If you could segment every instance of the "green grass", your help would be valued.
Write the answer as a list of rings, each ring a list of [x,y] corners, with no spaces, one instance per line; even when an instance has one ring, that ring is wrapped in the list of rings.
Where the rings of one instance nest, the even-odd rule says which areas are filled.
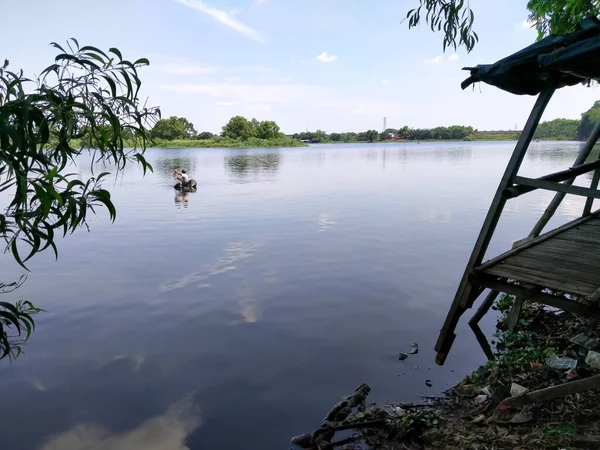
[[[302,147],[306,145],[297,140],[283,137],[282,138],[266,139],[251,138],[246,140],[240,140],[217,137],[216,138],[203,140],[156,140],[149,145],[149,147],[160,148],[272,148],[295,147]]]

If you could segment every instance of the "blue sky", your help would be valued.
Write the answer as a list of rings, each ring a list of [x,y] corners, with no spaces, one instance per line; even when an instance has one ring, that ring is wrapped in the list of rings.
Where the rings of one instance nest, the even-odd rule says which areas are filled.
[[[380,129],[385,115],[389,127],[427,127],[456,124],[471,125],[480,129],[512,129],[523,126],[535,98],[515,96],[483,84],[462,92],[459,84],[466,76],[461,67],[493,62],[533,42],[537,34],[526,26],[526,0],[470,0],[476,16],[475,27],[481,41],[470,54],[463,50],[442,52],[442,34],[430,32],[426,25],[409,31],[402,19],[417,2],[412,0],[108,0],[97,2],[88,0],[21,0],[11,2],[9,13],[0,18],[0,58],[10,59],[12,69],[21,68],[30,76],[52,63],[55,50],[47,45],[52,41],[63,42],[70,37],[76,37],[82,45],[119,48],[127,59],[150,58],[151,66],[142,70],[143,94],[152,105],[160,105],[164,116],[176,115],[188,117],[198,129],[216,132],[233,115],[275,120],[286,133],[319,128],[329,132]],[[551,103],[543,119],[562,117],[576,118],[600,97],[598,89],[579,87],[560,90]]]

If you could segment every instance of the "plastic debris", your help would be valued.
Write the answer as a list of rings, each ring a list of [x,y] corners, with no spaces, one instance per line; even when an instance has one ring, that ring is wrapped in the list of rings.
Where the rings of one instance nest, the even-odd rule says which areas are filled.
[[[595,337],[589,336],[583,333],[581,333],[576,336],[570,339],[570,343],[571,342],[579,346],[589,350],[596,349],[600,347],[600,340]]]
[[[543,364],[538,362],[530,362],[529,365],[531,369],[535,370],[543,368]]]
[[[566,372],[565,372],[567,380],[571,380],[575,379],[579,377],[579,374],[573,369],[571,369]]]
[[[475,397],[475,402],[480,405],[482,405],[488,402],[490,399],[487,395],[483,394],[482,394]]]
[[[411,347],[410,354],[417,354],[419,350],[418,345],[416,342],[412,342]]]
[[[517,397],[524,394],[528,391],[528,389],[518,384],[513,382],[511,385],[510,393],[511,397]]]
[[[577,360],[572,358],[566,357],[558,357],[557,355],[553,355],[545,362],[549,367],[553,369],[560,370],[575,369],[577,366]],[[598,354],[599,359],[600,358],[600,354]],[[600,364],[600,359],[598,361]]]
[[[486,386],[488,387],[484,387],[481,391],[481,393],[485,395],[490,398],[492,398],[493,394],[493,391],[491,390],[491,386]]]
[[[429,379],[425,381],[425,383],[428,387],[432,387],[433,385],[431,381],[431,379],[430,381]]]
[[[596,352],[597,351],[589,350],[585,359],[585,363],[595,368],[600,368],[600,353]]]
[[[406,353],[400,352],[398,355],[398,359],[401,361],[403,361],[408,358],[409,355]]]

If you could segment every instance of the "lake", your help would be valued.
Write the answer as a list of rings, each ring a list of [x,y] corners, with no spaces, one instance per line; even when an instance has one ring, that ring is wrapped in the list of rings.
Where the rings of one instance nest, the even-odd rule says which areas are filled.
[[[155,171],[143,178],[141,169],[133,165],[104,185],[111,189],[118,213],[113,225],[105,211],[90,220],[90,233],[83,229],[59,242],[59,260],[48,253],[35,257],[26,284],[2,300],[28,299],[49,311],[37,317],[37,328],[21,359],[0,362],[2,448],[8,450],[148,449],[152,450],[287,449],[291,435],[313,430],[333,404],[364,381],[372,386],[371,401],[417,401],[420,395],[438,395],[486,360],[464,318],[445,366],[435,366],[433,347],[481,225],[513,147],[514,142],[482,143],[432,143],[315,145],[307,148],[239,150],[217,149],[150,149],[146,154]],[[509,202],[489,251],[497,254],[528,233],[551,199],[553,193],[535,192]],[[568,168],[581,144],[570,142],[535,143],[525,160],[520,174],[535,176]],[[199,183],[198,191],[183,197],[174,191],[171,170],[185,166]],[[585,201],[568,196],[550,225],[557,225],[580,215]],[[14,280],[23,272],[6,254],[2,260],[3,282]],[[408,352],[412,341],[419,343],[419,353],[399,362],[397,352]],[[491,314],[481,324],[490,339],[495,319]],[[77,170],[86,177],[90,168],[83,164]]]

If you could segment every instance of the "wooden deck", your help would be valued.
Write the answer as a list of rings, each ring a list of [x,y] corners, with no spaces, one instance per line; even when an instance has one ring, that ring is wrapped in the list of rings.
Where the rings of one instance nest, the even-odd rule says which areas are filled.
[[[578,219],[562,227],[501,255],[472,270],[472,276],[485,287],[498,287],[496,283],[497,279],[517,281],[519,285],[541,292],[544,289],[590,298],[600,290],[600,217],[596,214],[583,219]]]

